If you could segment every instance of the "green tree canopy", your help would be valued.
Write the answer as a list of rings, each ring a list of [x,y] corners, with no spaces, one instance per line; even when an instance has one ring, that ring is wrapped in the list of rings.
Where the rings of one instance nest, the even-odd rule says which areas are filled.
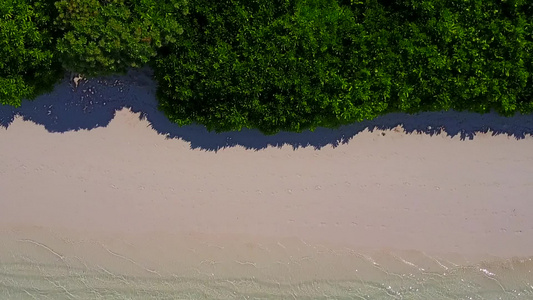
[[[505,115],[533,112],[533,2],[528,0],[287,0],[216,0],[114,0],[0,0],[0,103],[19,105],[22,98],[30,99],[51,88],[65,70],[93,76],[123,73],[129,68],[149,63],[154,69],[159,86],[157,94],[161,109],[171,121],[181,125],[199,123],[214,131],[238,130],[242,128],[257,128],[266,133],[312,129],[319,126],[332,127],[372,118],[391,112],[412,113],[435,110],[466,110],[484,113],[493,110]]]
[[[518,0],[498,1],[466,0],[462,1],[444,0],[422,1],[402,0],[385,4],[386,9],[392,10],[397,18],[405,21],[401,28],[402,36],[397,53],[401,54],[402,58],[396,67],[395,84],[400,91],[398,110],[411,112],[449,109],[474,111],[483,113],[493,109],[504,115],[512,115],[518,112],[531,112],[533,108],[533,79],[533,5],[531,1]]]
[[[256,0],[193,0],[191,4],[191,14],[184,18],[185,33],[177,42],[162,49],[154,65],[159,85],[158,95],[161,108],[172,121],[182,125],[195,122],[217,131],[238,130],[244,127],[258,128],[267,134],[281,130],[298,131],[319,126],[333,127],[397,111],[412,113],[421,111],[454,109],[487,112],[493,109],[504,115],[533,112],[533,3],[523,0],[431,0],[427,1],[405,0],[277,0],[268,2]]]
[[[56,2],[58,17],[55,24],[63,34],[58,41],[58,49],[64,68],[71,71],[76,71],[88,76],[104,75],[118,73],[124,73],[128,68],[142,66],[157,54],[156,49],[169,42],[175,42],[182,30],[178,21],[179,15],[187,12],[184,1],[158,0],[61,0]]]
[[[49,2],[43,1],[21,0],[2,0],[0,7],[0,103],[19,106],[22,99],[32,99],[44,92],[50,91],[61,76],[62,72],[55,56],[53,38],[50,32],[52,21],[49,14],[50,10]]]
[[[356,67],[347,63],[347,49],[352,47],[363,48],[362,41],[371,37],[365,31],[379,31],[380,24],[366,30],[359,22],[362,11],[356,12],[334,0],[266,1],[240,1],[224,0],[220,1],[196,0],[191,3],[191,12],[182,24],[186,24],[184,35],[175,43],[163,50],[155,65],[156,76],[160,82],[159,97],[162,109],[170,119],[182,125],[196,122],[215,130],[236,130],[246,127],[260,128],[264,132],[272,133],[281,130],[295,130],[338,123],[339,119],[352,120],[366,118],[387,107],[381,100],[362,95],[352,101],[346,94],[350,88]],[[389,21],[384,17],[372,21],[385,23]]]

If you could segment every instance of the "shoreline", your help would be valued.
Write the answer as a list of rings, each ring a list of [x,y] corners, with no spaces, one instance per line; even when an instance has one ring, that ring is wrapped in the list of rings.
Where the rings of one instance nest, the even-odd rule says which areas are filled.
[[[60,134],[48,133],[41,127],[17,118],[9,128],[0,132],[0,138],[10,142],[0,145],[4,197],[0,217],[3,223],[80,230],[91,229],[117,233],[150,232],[174,233],[170,228],[180,228],[180,232],[197,232],[211,234],[263,235],[273,237],[297,237],[317,243],[331,243],[378,249],[391,247],[398,249],[485,255],[503,257],[532,255],[533,239],[528,238],[533,230],[533,220],[527,197],[533,186],[526,176],[533,172],[533,157],[525,146],[533,143],[533,138],[514,140],[504,136],[482,136],[467,142],[440,136],[408,135],[394,131],[361,133],[348,144],[316,150],[305,148],[296,150],[286,147],[252,151],[237,147],[221,150],[216,153],[191,150],[186,142],[158,135],[136,114],[123,109],[106,128]]]

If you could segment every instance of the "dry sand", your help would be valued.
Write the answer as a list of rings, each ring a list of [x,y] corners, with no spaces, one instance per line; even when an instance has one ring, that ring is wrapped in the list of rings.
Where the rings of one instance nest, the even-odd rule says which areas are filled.
[[[377,286],[374,294],[362,293],[357,297],[394,297],[394,283],[405,293],[411,292],[395,276],[438,274],[438,279],[455,270],[457,283],[469,276],[499,287],[506,279],[505,272],[519,276],[523,290],[501,289],[513,297],[532,296],[533,216],[533,137],[518,140],[507,135],[477,134],[473,141],[445,135],[407,134],[402,130],[362,131],[345,144],[320,148],[283,146],[252,150],[238,145],[215,151],[192,149],[188,141],[157,134],[147,120],[139,120],[139,114],[123,108],[106,127],[59,133],[49,132],[42,126],[18,117],[5,129],[0,129],[0,259],[4,276],[0,276],[0,288],[8,298],[43,297],[48,290],[50,298],[73,297],[80,291],[60,283],[64,276],[78,276],[80,288],[107,284],[106,291],[122,289],[119,285],[155,287],[150,278],[175,278],[164,284],[167,292],[186,288],[176,278],[189,278],[186,285],[190,298],[228,298],[237,295],[235,289],[225,297],[216,290],[236,288],[238,283],[227,278],[240,278],[239,291],[259,291],[258,283],[247,283],[246,278],[279,285],[336,280],[375,282],[394,282],[393,286]],[[308,295],[325,288],[308,283],[307,292],[292,287],[287,294],[263,291],[277,297]],[[56,279],[23,281],[24,274]],[[116,282],[104,282],[103,275],[115,276]],[[158,298],[148,292],[129,296]],[[474,293],[482,293],[484,285],[478,282]],[[441,295],[437,286],[434,293],[428,290],[426,295]],[[197,290],[203,290],[205,294],[193,296]],[[500,276],[494,284],[492,276]]]

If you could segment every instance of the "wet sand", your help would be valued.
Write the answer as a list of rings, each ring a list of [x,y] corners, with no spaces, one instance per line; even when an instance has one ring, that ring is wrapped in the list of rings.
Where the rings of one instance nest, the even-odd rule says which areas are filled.
[[[524,298],[533,297],[533,207],[530,202],[533,189],[533,139],[530,135],[520,141],[505,135],[479,133],[472,141],[444,135],[406,134],[401,127],[390,130],[363,131],[345,144],[321,148],[284,146],[253,150],[238,146],[212,151],[192,149],[189,142],[160,135],[135,113],[123,108],[106,127],[60,133],[49,132],[42,126],[18,117],[5,129],[0,129],[0,291],[4,298],[121,298],[145,299],[182,298],[229,299],[246,296],[260,298],[351,298],[373,299],[406,297],[410,299],[476,297],[471,299]]]

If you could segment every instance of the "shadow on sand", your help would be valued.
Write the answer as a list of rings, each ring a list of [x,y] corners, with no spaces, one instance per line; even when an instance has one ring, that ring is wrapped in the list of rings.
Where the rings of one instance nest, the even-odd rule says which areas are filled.
[[[127,108],[136,113],[140,113],[140,119],[145,118],[158,133],[170,138],[178,138],[189,142],[193,149],[199,148],[208,151],[216,151],[223,148],[239,145],[249,149],[259,150],[269,146],[280,147],[284,145],[290,145],[294,148],[313,146],[316,150],[329,145],[335,147],[348,141],[362,131],[384,130],[396,128],[400,124],[407,133],[444,134],[451,137],[459,135],[462,140],[473,139],[477,133],[490,131],[493,135],[505,134],[520,140],[533,133],[533,115],[519,115],[507,118],[492,113],[483,115],[463,112],[431,112],[412,115],[397,113],[386,115],[376,119],[334,129],[319,128],[313,132],[293,133],[283,132],[268,137],[255,130],[243,130],[239,132],[216,133],[207,131],[203,126],[188,126],[180,127],[172,123],[158,110],[155,95],[156,86],[148,69],[129,72],[126,76],[109,77],[84,81],[76,89],[66,79],[49,94],[44,95],[33,101],[24,101],[21,107],[0,106],[0,125],[7,128],[17,115],[42,125],[50,132],[66,132],[107,126],[114,117],[116,111]]]

